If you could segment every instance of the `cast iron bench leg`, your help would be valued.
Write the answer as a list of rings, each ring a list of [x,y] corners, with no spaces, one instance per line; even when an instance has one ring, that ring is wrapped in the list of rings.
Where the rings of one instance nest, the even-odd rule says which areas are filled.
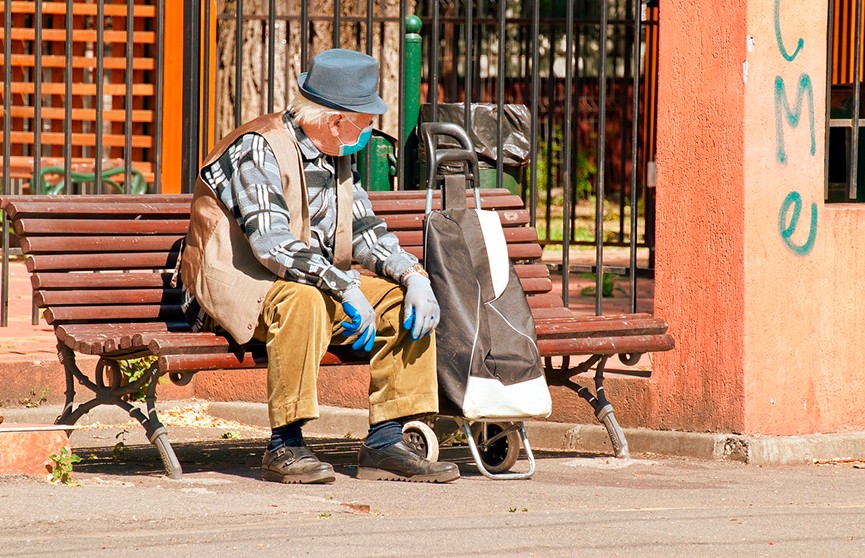
[[[95,381],[87,377],[76,365],[74,351],[62,343],[58,342],[58,350],[59,358],[64,367],[66,378],[66,401],[61,415],[55,420],[55,424],[72,425],[93,408],[101,404],[110,404],[121,408],[144,427],[149,441],[157,447],[168,477],[179,480],[182,476],[182,469],[168,438],[166,430],[158,418],[155,406],[156,397],[155,392],[159,377],[157,365],[153,363],[149,369],[137,380],[127,385],[121,386],[121,376],[118,361],[101,358],[96,366]],[[147,412],[123,399],[122,397],[136,391],[146,385],[145,405]],[[74,403],[75,389],[75,380],[95,394],[93,398],[75,407]],[[110,376],[107,386],[105,380],[106,371]]]
[[[605,427],[610,438],[615,457],[626,459],[630,458],[629,448],[623,432],[614,414],[613,406],[606,398],[603,383],[604,368],[609,355],[594,355],[573,369],[569,367],[569,357],[563,357],[563,362],[561,368],[557,370],[552,367],[551,358],[546,358],[547,380],[552,385],[560,385],[569,387],[575,391],[592,406],[595,416]],[[596,396],[589,389],[574,382],[569,377],[587,371],[592,365],[597,365],[594,379]]]

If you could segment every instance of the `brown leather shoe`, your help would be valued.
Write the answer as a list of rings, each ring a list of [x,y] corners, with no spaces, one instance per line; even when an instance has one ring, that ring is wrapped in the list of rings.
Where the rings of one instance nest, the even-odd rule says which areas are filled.
[[[443,462],[435,462],[422,458],[402,441],[394,445],[379,451],[362,444],[358,457],[358,465],[357,478],[364,480],[390,480],[414,482],[428,482],[445,483],[455,481],[460,475],[457,465],[453,463]]]
[[[262,466],[262,480],[285,483],[316,484],[334,482],[335,478],[334,469],[330,464],[320,461],[308,447],[297,447],[283,446],[274,451],[266,451],[263,457]]]

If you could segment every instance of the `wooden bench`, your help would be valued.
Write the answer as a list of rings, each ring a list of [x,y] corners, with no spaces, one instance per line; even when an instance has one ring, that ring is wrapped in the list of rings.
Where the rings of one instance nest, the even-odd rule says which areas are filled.
[[[197,371],[266,368],[266,352],[263,343],[254,342],[241,346],[221,334],[191,332],[179,309],[181,289],[169,286],[181,242],[187,230],[191,195],[95,195],[91,196],[9,196],[0,199],[27,258],[36,304],[43,309],[45,319],[55,330],[59,355],[66,372],[66,404],[56,423],[71,425],[96,405],[111,404],[122,408],[143,425],[151,442],[158,447],[169,476],[179,477],[182,471],[155,410],[157,379],[165,375],[180,386],[189,382]],[[483,190],[482,207],[497,210],[504,226],[509,252],[535,318],[540,352],[545,359],[549,383],[574,387],[591,405],[610,433],[616,455],[627,456],[627,445],[602,389],[604,365],[609,357],[616,354],[625,364],[634,364],[644,352],[671,350],[674,344],[665,322],[648,314],[577,316],[564,306],[560,297],[551,293],[552,285],[547,266],[538,262],[543,252],[522,200],[505,190]],[[370,192],[373,208],[408,251],[422,258],[422,225],[425,202],[424,192]],[[122,377],[119,361],[148,356],[158,357],[141,378],[129,384]],[[569,380],[574,375],[588,370],[595,365],[596,395]],[[86,374],[76,366],[75,353],[100,356],[94,374]],[[92,398],[75,406],[75,382],[92,392]],[[350,357],[328,352],[322,365],[345,364]],[[128,394],[147,389],[143,408],[129,401]],[[569,365],[570,357],[580,355],[589,357],[575,368]],[[564,356],[562,366],[552,367],[552,357]]]

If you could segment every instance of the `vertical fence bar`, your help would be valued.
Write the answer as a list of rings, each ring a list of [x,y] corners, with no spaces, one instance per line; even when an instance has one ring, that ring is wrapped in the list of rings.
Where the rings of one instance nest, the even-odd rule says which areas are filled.
[[[104,139],[103,135],[104,127],[104,33],[105,29],[104,12],[104,2],[100,1],[97,4],[97,28],[96,65],[96,107],[95,152],[95,192],[102,193],[103,151]],[[71,185],[67,184],[67,192]]]
[[[64,157],[64,185],[69,190],[71,186],[72,142],[72,124],[73,90],[72,84],[73,74],[73,28],[74,24],[73,9],[73,0],[66,0],[65,27],[66,25],[65,37],[64,106],[64,147],[63,151]],[[31,190],[36,186],[31,184]]]
[[[429,84],[430,90],[429,95],[430,109],[430,122],[437,122],[438,89],[439,75],[440,24],[439,11],[440,7],[439,0],[433,0],[432,7],[432,26],[430,42],[430,51]]]
[[[552,157],[556,114],[556,104],[555,73],[554,69],[555,53],[554,49],[548,49],[548,69],[547,92],[546,131],[545,178],[545,194],[546,198],[545,209],[545,237],[547,241],[551,240],[552,234],[551,226],[552,220],[552,212],[551,207],[552,197],[551,193],[553,180],[553,161]],[[556,44],[556,25],[552,22],[549,27],[550,31],[550,44]]]
[[[183,156],[182,160],[183,192],[191,193],[197,178],[199,161],[200,139],[199,135],[200,117],[200,61],[198,48],[201,35],[200,30],[201,19],[200,2],[196,0],[186,0],[184,7],[184,46],[183,119],[182,134]]]
[[[406,120],[405,115],[406,97],[405,99],[406,91],[405,83],[406,75],[406,2],[401,0],[399,12],[399,88],[398,95],[400,106],[398,121],[398,140],[399,150],[398,165],[398,190],[405,190],[405,170],[407,150],[405,148],[407,139],[406,134],[404,129]]]
[[[631,216],[630,220],[629,283],[629,311],[635,314],[637,299],[637,271],[638,200],[637,189],[639,110],[640,98],[640,56],[642,41],[643,0],[635,0],[634,5],[634,31],[632,35],[632,124],[631,145],[630,210]]]
[[[274,94],[275,80],[274,78],[275,64],[275,0],[270,0],[268,7],[268,40],[267,69],[267,112],[272,113],[274,109]]]
[[[628,144],[626,132],[628,128],[628,93],[626,69],[630,67],[629,53],[627,40],[630,29],[623,23],[620,27],[615,25],[616,35],[616,45],[621,41],[622,47],[621,58],[617,53],[614,65],[614,83],[619,83],[620,103],[621,108],[619,126],[623,133],[620,134],[622,156],[619,161],[619,186],[620,190],[619,203],[619,216],[618,243],[624,243],[625,219],[625,212],[628,198],[625,196],[626,186],[627,161],[624,154],[628,152]],[[618,81],[618,73],[619,60],[623,69],[621,82]],[[634,3],[629,0],[626,4],[629,6]],[[626,9],[626,14],[631,13]]]
[[[9,140],[12,129],[12,119],[9,115],[12,84],[12,40],[12,0],[4,0],[3,5],[3,194],[11,193],[12,180],[9,169],[9,165],[12,155],[9,148]],[[3,220],[3,285],[0,306],[0,324],[4,327],[9,326],[9,221],[4,211]]]
[[[506,2],[503,0],[499,0],[498,5],[499,10],[498,14],[499,20],[499,43],[498,53],[496,102],[497,106],[497,125],[496,134],[497,140],[496,175],[496,186],[500,188],[503,186],[503,128],[504,94],[505,68],[506,51],[505,47],[506,41]]]
[[[301,72],[306,72],[308,65],[308,31],[309,23],[308,0],[302,0],[301,5]]]
[[[0,294],[0,327],[8,327],[9,315],[9,282],[10,278],[9,259],[9,249],[10,239],[9,222],[4,210],[2,213],[2,248],[3,252],[2,261],[2,286]],[[7,167],[4,163],[3,192],[7,192],[9,183]],[[4,131],[8,120],[8,112],[4,112]],[[8,4],[11,0],[5,0],[6,4],[4,8],[8,9]],[[4,35],[4,39],[9,35]]]
[[[471,124],[471,115],[470,108],[472,96],[473,56],[473,4],[472,0],[466,0],[464,7],[466,11],[465,16],[465,30],[466,52],[464,68],[465,91],[464,94],[464,128],[470,136]]]
[[[33,122],[34,142],[33,176],[39,181],[41,177],[42,147],[42,80],[43,76],[42,57],[43,4],[42,0],[35,0],[35,13],[34,46],[33,50],[34,58],[34,118]],[[39,325],[39,310],[34,300],[31,306],[31,325]],[[11,59],[5,59],[5,64],[11,64]],[[6,12],[7,18],[11,18],[11,14]],[[35,188],[31,182],[31,191]]]
[[[829,144],[831,133],[831,92],[833,81],[833,76],[836,70],[834,63],[834,41],[827,47],[826,58],[826,65],[827,69],[825,81],[826,100],[825,105],[826,122],[829,122],[829,131],[826,133],[824,143],[824,152],[827,158],[829,157]],[[829,3],[827,23],[827,37],[832,38],[834,33],[835,0],[831,0]],[[828,163],[824,165],[824,199],[828,201],[829,195],[829,170],[830,166]]]
[[[34,54],[35,58],[34,63],[35,78],[34,83],[35,92],[34,99],[34,171],[33,176],[37,177],[37,182],[41,176],[42,143],[42,100],[43,62],[42,58],[43,4],[42,0],[36,0],[35,7]],[[11,60],[6,59],[6,64],[11,64]],[[31,184],[31,192],[35,185]],[[7,18],[12,16],[7,13]]]
[[[373,0],[367,0],[366,5],[366,20],[365,37],[366,53],[371,56],[373,55],[373,33],[374,19],[373,15],[374,11],[374,4]]]
[[[201,120],[201,132],[200,159],[204,160],[209,151],[210,145],[210,108],[211,103],[210,96],[210,70],[211,66],[210,61],[212,54],[210,49],[211,41],[211,0],[204,0],[203,39],[202,43],[203,52],[203,56],[198,58],[202,63],[201,72],[204,78],[202,81],[202,102],[201,106],[204,107],[204,114]]]
[[[563,198],[562,225],[563,229],[562,280],[562,297],[565,308],[569,306],[570,240],[570,214],[572,182],[571,155],[571,135],[569,131],[571,127],[572,111],[573,68],[574,64],[573,53],[574,6],[575,0],[568,0],[566,13],[565,90],[565,107],[563,127],[563,146],[561,160],[563,165],[562,182],[564,187]],[[553,148],[550,143],[547,149]],[[549,78],[553,79],[553,73]]]
[[[10,119],[11,69],[11,0],[4,0],[4,93],[3,97],[4,111],[3,144],[3,193],[7,195],[11,190],[10,161],[11,157],[10,146],[11,118]],[[2,246],[3,250],[2,271],[3,278],[0,305],[0,323],[4,327],[8,326],[9,300],[9,226],[8,219],[4,211],[3,220],[3,231]]]
[[[341,0],[333,0],[334,7],[333,8],[334,12],[333,23],[333,48],[340,48],[340,38],[341,16]]]
[[[532,29],[531,96],[531,141],[530,154],[531,158],[529,203],[530,207],[530,226],[536,227],[537,217],[537,202],[538,198],[537,187],[537,168],[539,121],[538,107],[540,82],[539,75],[539,38],[540,16],[540,0],[533,0],[532,15]]]
[[[164,0],[157,0],[156,7],[157,11],[156,28],[156,51],[155,76],[156,86],[154,143],[155,149],[153,157],[154,163],[154,184],[153,191],[157,194],[161,193],[162,136],[163,106],[164,70]]]
[[[366,0],[366,18],[365,41],[365,46],[366,54],[372,56],[373,54],[373,37],[372,33],[373,21],[373,0]],[[363,183],[369,191],[372,180],[372,148],[368,147],[362,151],[364,166],[364,172]]]
[[[603,203],[605,194],[606,138],[606,72],[607,58],[606,47],[609,0],[602,0],[599,40],[599,52],[600,60],[598,74],[599,85],[598,104],[598,152],[596,200],[596,301],[596,314],[601,316],[602,312],[603,277],[604,273],[603,256],[604,225],[603,214]]]
[[[235,127],[239,127],[242,123],[242,76],[243,54],[242,48],[243,40],[243,0],[237,0],[236,8],[235,47]]]
[[[127,0],[126,33],[126,46],[125,105],[124,138],[124,189],[126,193],[131,193],[132,140],[132,110],[133,98],[132,94],[133,80],[133,64],[134,0]]]
[[[860,108],[861,102],[860,96],[862,73],[861,63],[862,39],[862,0],[857,0],[855,13],[854,50],[854,78],[853,107],[849,177],[848,182],[849,186],[848,199],[856,200],[858,187],[857,178]]]

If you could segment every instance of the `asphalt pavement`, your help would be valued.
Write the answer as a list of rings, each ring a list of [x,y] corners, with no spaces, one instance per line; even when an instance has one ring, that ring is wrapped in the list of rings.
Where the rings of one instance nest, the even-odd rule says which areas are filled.
[[[438,556],[865,556],[865,463],[837,462],[781,467],[763,467],[727,461],[705,461],[644,454],[626,462],[601,454],[537,452],[537,473],[528,481],[494,481],[479,475],[466,448],[444,448],[441,457],[458,462],[463,477],[453,484],[439,485],[356,480],[354,464],[360,442],[356,433],[307,440],[320,457],[336,466],[336,483],[319,486],[280,485],[259,480],[261,454],[268,432],[265,428],[216,419],[200,413],[195,418],[176,416],[169,433],[184,470],[184,479],[175,482],[163,476],[160,458],[135,425],[90,423],[71,434],[72,450],[83,459],[73,467],[74,487],[23,477],[0,477],[0,556],[301,556],[341,557]],[[21,421],[22,410],[3,412]],[[527,466],[522,459],[514,470]]]

